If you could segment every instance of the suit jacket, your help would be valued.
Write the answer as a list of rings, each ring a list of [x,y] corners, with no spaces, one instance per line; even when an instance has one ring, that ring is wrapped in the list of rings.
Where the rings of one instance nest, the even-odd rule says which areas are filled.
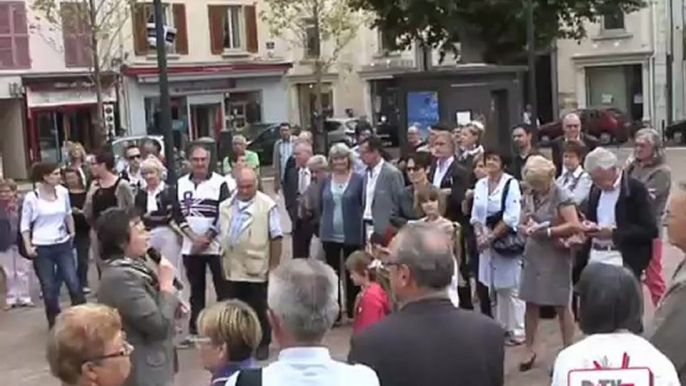
[[[176,191],[172,187],[166,186],[161,192],[157,194],[156,198],[158,210],[150,213],[147,212],[148,198],[148,192],[144,189],[137,191],[134,201],[135,207],[141,215],[142,220],[147,229],[151,229],[160,226],[165,226],[169,224],[175,211],[179,204]]]
[[[282,181],[282,188],[286,210],[292,222],[297,219],[298,207],[298,199],[299,195],[298,188],[299,177],[297,168],[293,156],[287,162]]]
[[[412,215],[413,209],[407,206],[407,201],[402,198],[405,193],[403,177],[399,170],[388,162],[384,162],[377,180],[373,197],[372,206],[372,213],[374,232],[383,235],[391,224],[391,218],[398,216],[406,218],[415,216]],[[366,204],[366,188],[370,174],[365,173],[363,188],[363,211]]]
[[[273,166],[276,174],[274,182],[278,184],[283,181],[283,177],[281,170],[282,165],[281,164],[281,145],[284,141],[283,139],[279,139],[274,143],[273,152],[273,159],[272,157]],[[291,137],[290,141],[293,142],[294,137]],[[288,166],[289,158],[286,166]]]
[[[445,217],[452,221],[457,221],[461,223],[465,223],[465,217],[462,212],[461,205],[465,198],[466,192],[470,185],[470,174],[471,170],[465,164],[465,162],[461,162],[455,159],[448,168],[442,180],[439,189],[450,189],[450,195],[447,197]],[[429,172],[428,179],[432,183],[438,167],[438,163],[436,160],[431,167]]]
[[[683,332],[686,321],[686,261],[682,261],[677,268],[670,285],[654,316],[652,329],[646,336],[655,347],[666,356],[674,365],[679,375],[680,381],[682,385],[686,385],[686,351],[683,350],[686,345],[686,336]]]
[[[378,375],[381,386],[415,386],[420,385],[443,386],[467,385],[472,386],[502,386],[504,381],[503,367],[504,357],[504,341],[502,328],[493,320],[479,313],[455,308],[448,298],[429,298],[407,304],[397,312],[374,324],[353,337],[348,359],[350,363],[360,363],[371,367]]]
[[[615,209],[616,228],[612,237],[614,245],[618,248],[622,255],[624,265],[632,270],[638,279],[642,273],[648,265],[652,256],[653,241],[658,237],[658,229],[655,216],[652,209],[650,197],[648,191],[640,181],[623,174],[620,186],[620,192]],[[593,222],[597,222],[597,209],[601,193],[599,187],[593,186],[584,210],[586,219]],[[590,239],[582,257],[582,264],[586,264],[590,256],[591,242]]]
[[[566,140],[563,136],[556,139],[551,143],[552,159],[556,167],[556,177],[560,176],[562,172],[563,160],[563,155],[564,145]],[[583,133],[581,133],[581,141],[585,146],[587,152],[590,152],[596,148],[599,144],[598,139],[593,136]]]
[[[109,306],[117,310],[121,316],[127,340],[134,348],[130,358],[132,366],[131,373],[124,386],[172,386],[176,360],[173,340],[175,332],[174,316],[179,300],[172,294],[159,291],[147,276],[130,267],[103,263],[101,280],[98,292],[98,302]]]

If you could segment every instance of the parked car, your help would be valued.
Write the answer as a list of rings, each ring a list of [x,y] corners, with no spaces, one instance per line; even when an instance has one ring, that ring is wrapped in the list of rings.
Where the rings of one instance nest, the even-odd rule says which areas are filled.
[[[686,120],[682,120],[684,121],[675,122],[667,126],[665,130],[665,135],[667,140],[672,140],[679,144],[686,144]]]
[[[324,127],[327,134],[328,146],[338,143],[345,143],[349,146],[353,146],[355,143],[355,130],[360,119],[358,118],[328,118],[324,123]]]
[[[253,139],[248,139],[248,150],[254,151],[258,154],[261,165],[271,165],[273,162],[273,146],[280,137],[280,123],[266,125]]]
[[[582,122],[582,131],[598,138],[601,144],[620,143],[626,142],[635,134],[636,127],[631,118],[620,110],[615,108],[588,108],[579,110],[579,114]],[[562,123],[562,119],[539,126],[538,134],[539,143],[544,146],[559,137],[563,135]]]

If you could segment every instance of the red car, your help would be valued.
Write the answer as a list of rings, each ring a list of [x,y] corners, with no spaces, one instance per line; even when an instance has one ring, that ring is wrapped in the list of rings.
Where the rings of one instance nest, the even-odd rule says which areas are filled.
[[[632,137],[636,129],[635,125],[630,116],[615,108],[590,108],[586,109],[580,109],[578,113],[581,119],[582,125],[582,131],[599,139],[600,143],[604,145],[612,143],[625,143]],[[539,143],[544,145],[563,135],[562,123],[562,119],[557,120],[540,126],[538,134]]]

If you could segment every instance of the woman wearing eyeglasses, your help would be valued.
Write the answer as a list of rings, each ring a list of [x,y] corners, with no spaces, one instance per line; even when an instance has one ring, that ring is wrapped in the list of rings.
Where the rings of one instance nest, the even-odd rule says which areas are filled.
[[[85,304],[70,308],[59,315],[48,339],[47,352],[47,358],[52,374],[56,377],[66,386],[122,386],[130,374],[131,366],[129,357],[134,349],[125,339],[122,329],[122,321],[117,311],[107,306],[94,304]]]
[[[148,234],[141,220],[133,211],[125,209],[110,209],[101,215],[97,225],[103,260],[102,274],[98,297],[99,302],[107,305],[117,310],[121,316],[127,339],[135,348],[131,358],[132,367],[131,374],[125,386],[170,386],[173,382],[176,359],[173,342],[175,330],[175,315],[179,303],[173,283],[176,269],[167,259],[162,258],[156,270],[146,263],[148,244]]]

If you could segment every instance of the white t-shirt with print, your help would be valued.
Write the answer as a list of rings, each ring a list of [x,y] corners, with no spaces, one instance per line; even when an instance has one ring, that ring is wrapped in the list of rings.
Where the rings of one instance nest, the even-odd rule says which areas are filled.
[[[607,334],[597,334],[589,336],[577,343],[561,351],[556,360],[553,378],[551,386],[568,386],[568,375],[571,370],[595,369],[594,360],[603,368],[617,369],[621,368],[625,352],[629,358],[629,368],[642,367],[651,369],[654,379],[653,386],[679,386],[680,382],[674,366],[669,359],[644,338],[628,332]]]

